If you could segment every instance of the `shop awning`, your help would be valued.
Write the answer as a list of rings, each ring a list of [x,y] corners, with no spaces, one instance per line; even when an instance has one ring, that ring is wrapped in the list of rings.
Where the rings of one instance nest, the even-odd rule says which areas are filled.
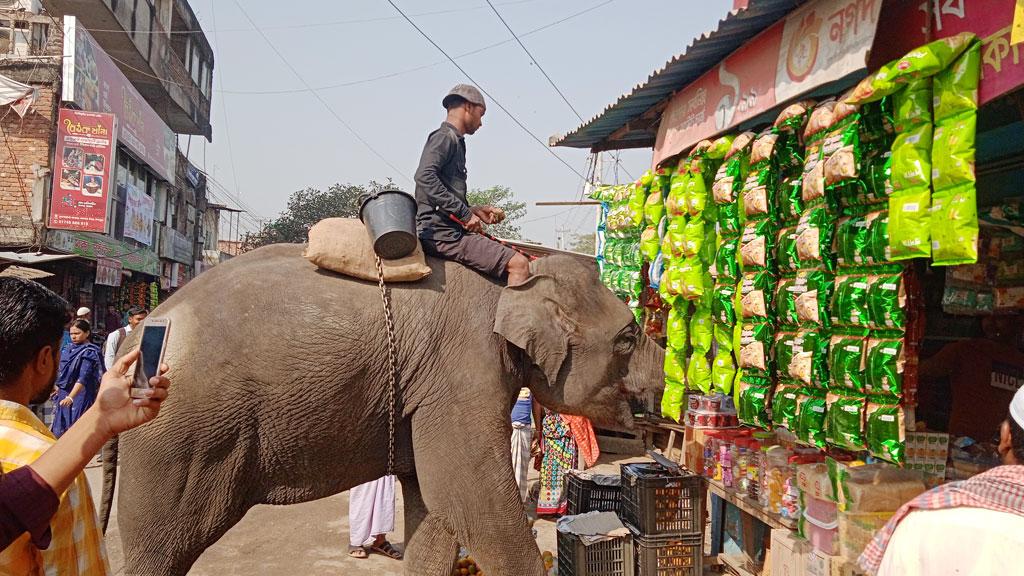
[[[37,280],[53,276],[55,274],[39,270],[18,266],[11,266],[0,271],[0,277],[12,277],[21,278],[27,280]]]
[[[0,252],[0,263],[10,263],[32,265],[74,258],[79,256],[72,254],[50,254],[38,253],[8,252]]]

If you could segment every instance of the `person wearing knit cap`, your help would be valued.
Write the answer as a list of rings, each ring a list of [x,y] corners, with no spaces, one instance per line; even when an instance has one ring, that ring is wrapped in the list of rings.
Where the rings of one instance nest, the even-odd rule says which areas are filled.
[[[967,480],[942,485],[919,496],[902,507],[876,535],[859,558],[859,565],[868,573],[880,576],[938,576],[960,574],[1022,574],[1021,553],[1024,548],[1024,387],[1017,390],[1010,404],[1007,417],[1000,426],[998,452],[1003,464]]]

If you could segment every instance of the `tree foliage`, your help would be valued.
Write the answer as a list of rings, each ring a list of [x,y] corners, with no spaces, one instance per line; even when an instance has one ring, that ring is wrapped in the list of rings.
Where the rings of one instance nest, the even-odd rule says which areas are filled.
[[[518,222],[526,215],[526,203],[516,201],[511,187],[497,185],[489,188],[472,190],[466,195],[470,205],[488,205],[502,209],[506,215],[506,220],[499,224],[487,226],[486,230],[489,234],[501,238],[515,240],[522,239],[521,227]]]
[[[572,251],[584,254],[592,255],[595,254],[596,246],[596,234],[594,233],[583,234],[577,233],[573,233],[569,248]]]

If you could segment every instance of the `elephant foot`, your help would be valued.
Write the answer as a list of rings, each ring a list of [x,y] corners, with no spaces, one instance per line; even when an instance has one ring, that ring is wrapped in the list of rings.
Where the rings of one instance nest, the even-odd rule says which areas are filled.
[[[440,574],[451,574],[455,566],[458,554],[458,546],[455,536],[438,518],[428,515],[419,525],[409,539],[405,552],[405,575],[410,576],[436,576]]]

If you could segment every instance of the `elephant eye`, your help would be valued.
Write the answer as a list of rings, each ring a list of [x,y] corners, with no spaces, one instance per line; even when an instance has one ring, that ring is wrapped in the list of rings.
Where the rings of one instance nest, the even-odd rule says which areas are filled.
[[[614,343],[614,354],[624,356],[631,354],[635,349],[639,335],[640,329],[637,324],[631,322],[630,325],[623,329],[616,337]]]

